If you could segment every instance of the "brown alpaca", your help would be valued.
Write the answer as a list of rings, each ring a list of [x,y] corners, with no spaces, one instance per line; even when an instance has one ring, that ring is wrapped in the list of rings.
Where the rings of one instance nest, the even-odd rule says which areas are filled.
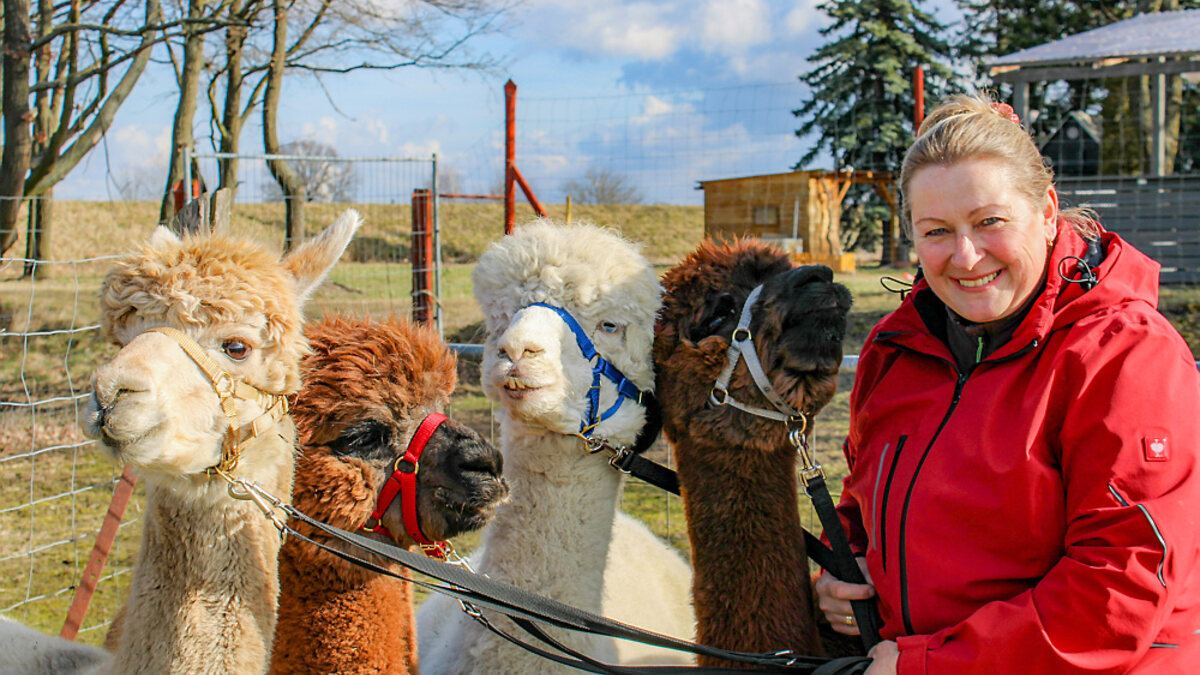
[[[802,655],[821,652],[797,499],[796,450],[788,441],[786,424],[725,406],[708,405],[709,395],[726,362],[731,339],[745,300],[757,285],[764,285],[749,324],[758,356],[775,392],[792,408],[812,415],[834,396],[850,295],[844,287],[832,283],[829,268],[792,268],[785,254],[751,239],[728,244],[707,241],[664,276],[664,304],[656,328],[654,349],[657,389],[664,413],[664,432],[674,447],[691,544],[694,575],[693,594],[700,643],[737,651],[768,652],[790,649]],[[731,398],[753,407],[772,408],[755,386],[744,362],[739,363],[727,388]],[[701,656],[700,665],[738,665]]]
[[[399,318],[379,323],[364,319],[326,319],[306,331],[313,351],[302,363],[304,384],[292,407],[302,454],[297,461],[292,501],[302,513],[353,532],[366,524],[398,457],[402,457],[417,427],[428,413],[443,411],[456,384],[456,359],[436,333]],[[275,673],[416,673],[417,663],[411,584],[367,571],[299,539],[291,537],[280,550],[280,600],[277,636],[270,670]],[[421,533],[436,541],[484,526],[508,490],[501,478],[502,456],[469,428],[448,420],[432,435],[420,459],[417,475],[417,509]],[[381,517],[382,524],[407,548],[417,545],[405,532],[398,498]],[[291,524],[309,537],[334,546],[334,540],[295,520]]]

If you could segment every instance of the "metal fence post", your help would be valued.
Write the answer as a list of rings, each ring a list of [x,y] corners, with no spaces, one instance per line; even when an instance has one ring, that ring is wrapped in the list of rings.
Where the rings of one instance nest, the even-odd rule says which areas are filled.
[[[412,244],[411,248],[413,321],[420,324],[429,325],[433,323],[435,298],[433,294],[434,284],[432,263],[433,257],[433,243],[431,233],[431,210],[432,204],[431,191],[427,189],[414,189],[412,196]]]

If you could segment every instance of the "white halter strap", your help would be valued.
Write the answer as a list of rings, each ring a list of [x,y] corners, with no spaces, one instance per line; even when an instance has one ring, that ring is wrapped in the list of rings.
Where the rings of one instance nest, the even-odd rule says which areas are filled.
[[[798,424],[806,426],[806,416],[789,406],[774,390],[759,361],[749,326],[752,314],[752,308],[760,295],[763,287],[759,285],[753,289],[744,302],[737,326],[732,335],[725,365],[710,393],[709,401],[713,406],[729,405],[746,413],[789,424]],[[745,360],[748,369],[758,389],[775,410],[751,406],[737,401],[728,391],[729,381],[740,357]]]

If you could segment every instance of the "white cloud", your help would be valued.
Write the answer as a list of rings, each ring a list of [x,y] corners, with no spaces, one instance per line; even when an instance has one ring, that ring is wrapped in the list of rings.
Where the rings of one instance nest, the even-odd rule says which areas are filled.
[[[814,22],[824,15],[816,8],[820,0],[797,0],[794,7],[788,12],[784,20],[786,35],[794,37],[804,34]]]
[[[171,140],[171,129],[163,125],[155,129],[149,129],[137,124],[117,126],[110,133],[110,151],[123,164],[138,167],[156,167],[165,165],[168,159]]]
[[[575,46],[585,49],[590,37],[596,40],[599,51],[611,56],[632,57],[644,60],[656,60],[668,57],[676,51],[681,34],[678,26],[672,19],[667,7],[645,3],[635,3],[623,7],[597,8],[581,18],[577,30]]]
[[[769,15],[769,8],[764,0],[708,0],[701,10],[699,32],[702,39],[702,46],[706,51],[730,54],[740,53],[751,47],[769,42],[771,38]]]
[[[408,142],[400,144],[395,147],[395,156],[410,158],[429,158],[432,154],[441,152],[441,146],[438,140],[428,140],[423,142]]]
[[[337,147],[339,128],[338,122],[334,118],[327,116],[319,118],[316,122],[305,122],[301,127],[301,137],[305,139],[315,141],[331,147]]]

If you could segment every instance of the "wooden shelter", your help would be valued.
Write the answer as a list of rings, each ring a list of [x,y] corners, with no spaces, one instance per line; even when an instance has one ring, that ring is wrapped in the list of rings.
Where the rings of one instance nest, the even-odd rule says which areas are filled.
[[[1013,88],[1013,107],[1022,120],[1029,119],[1029,84],[1033,82],[1150,76],[1150,109],[1152,124],[1149,176],[1161,176],[1171,173],[1165,162],[1165,139],[1166,77],[1172,75],[1200,73],[1200,10],[1180,10],[1140,14],[1134,17],[1000,57],[989,62],[991,78],[997,83],[1010,83]]]
[[[894,226],[897,216],[893,174],[884,172],[839,172],[812,170],[704,181],[698,185],[704,192],[705,235],[728,238],[750,236],[775,242],[791,254],[797,262],[826,264],[838,271],[854,270],[854,256],[842,250],[840,238],[841,205],[849,186],[856,183],[871,183],[892,207]]]
[[[1100,174],[1101,160],[1102,129],[1088,114],[1080,111],[1072,111],[1063,123],[1042,142],[1039,148],[1043,156],[1050,161],[1056,177],[1060,178],[1082,176],[1094,176]]]
[[[1166,157],[1167,137],[1166,113],[1168,77],[1195,78],[1200,71],[1200,8],[1144,14],[991,60],[991,79],[1013,86],[1013,106],[1024,121],[1029,115],[1029,83],[1102,78],[1149,77],[1149,111],[1152,123],[1148,169],[1139,175],[1095,175],[1065,176],[1055,181],[1062,204],[1090,208],[1098,214],[1101,223],[1162,264],[1160,283],[1200,283],[1200,175],[1173,174]]]

